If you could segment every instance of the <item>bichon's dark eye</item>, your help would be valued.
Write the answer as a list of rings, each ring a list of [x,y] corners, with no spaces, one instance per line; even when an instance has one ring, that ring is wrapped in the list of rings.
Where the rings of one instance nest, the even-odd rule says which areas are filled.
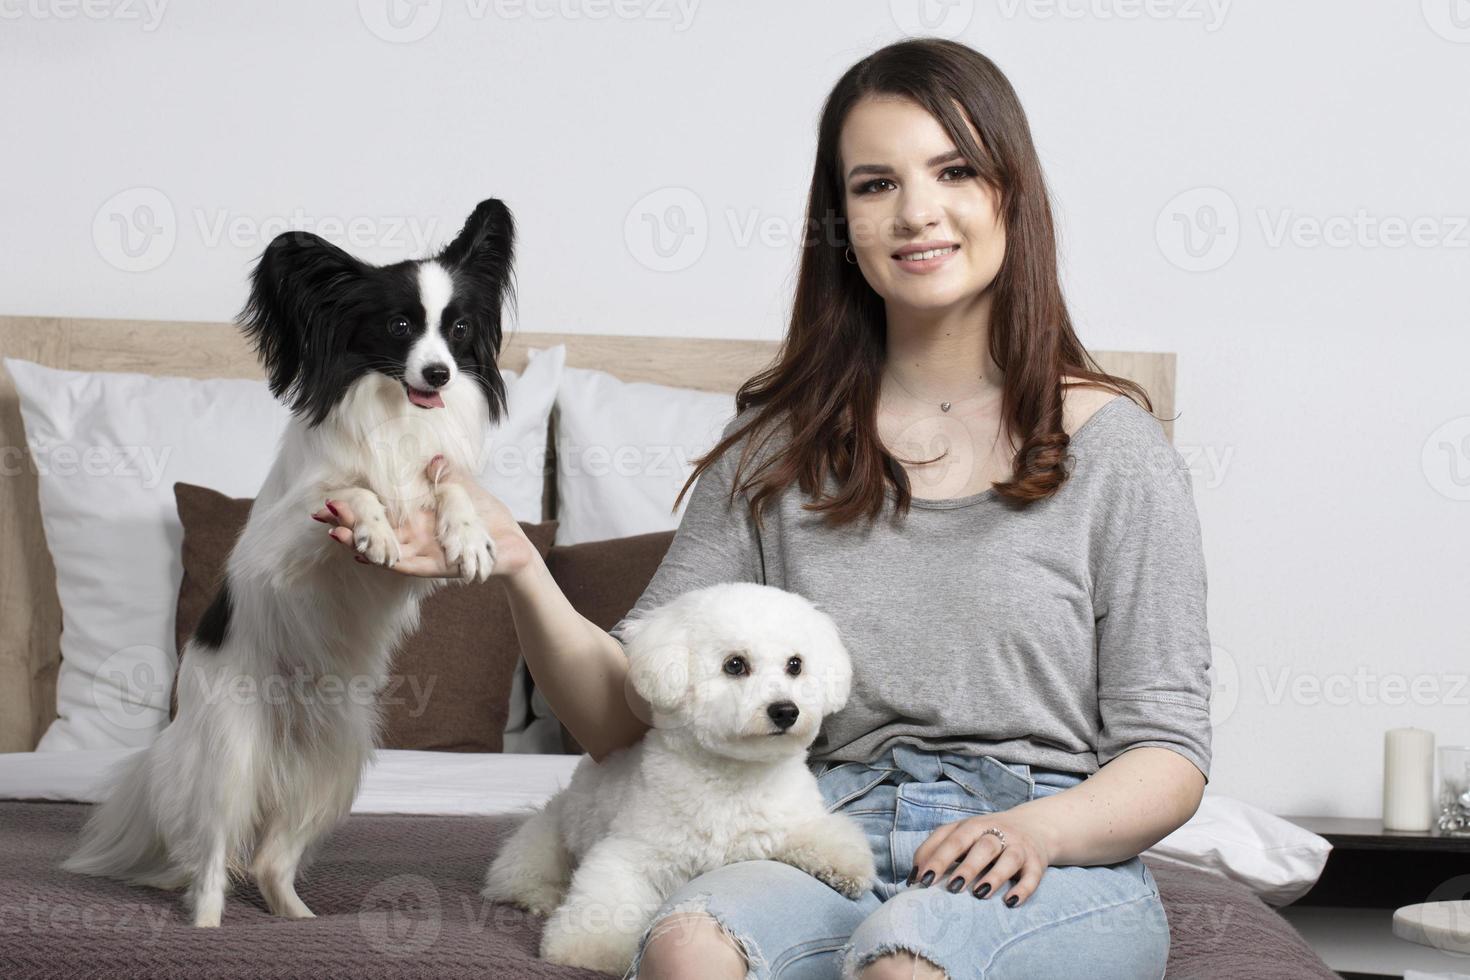
[[[786,672],[795,677],[801,673],[802,665],[802,659],[798,656],[791,656],[786,663]]]
[[[387,324],[387,328],[390,335],[396,338],[401,338],[407,336],[410,331],[411,327],[410,321],[405,317],[400,315],[389,317]]]
[[[460,318],[451,326],[450,335],[453,340],[463,340],[468,334],[470,327],[468,319],[464,318]]]
[[[724,672],[732,676],[741,676],[749,673],[748,667],[744,658],[739,656],[735,656],[725,661],[723,668]]]

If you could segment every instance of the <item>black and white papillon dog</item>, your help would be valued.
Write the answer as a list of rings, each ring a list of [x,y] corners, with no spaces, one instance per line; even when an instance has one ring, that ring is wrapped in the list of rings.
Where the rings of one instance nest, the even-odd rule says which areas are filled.
[[[430,483],[423,474],[436,453],[471,472],[477,470],[488,430],[506,411],[505,387],[497,365],[502,339],[502,307],[510,298],[514,227],[509,210],[493,198],[479,204],[456,239],[435,257],[375,268],[308,232],[284,232],[259,259],[240,324],[261,357],[271,390],[292,412],[279,452],[228,560],[220,589],[180,658],[177,716],[151,746],[121,766],[108,799],[94,811],[65,869],[157,887],[185,889],[195,926],[218,926],[231,874],[251,874],[272,913],[298,919],[313,915],[295,892],[295,875],[312,846],[347,814],[376,742],[379,720],[375,694],[386,680],[391,655],[403,637],[417,627],[420,602],[441,583],[433,579],[381,573],[370,564],[392,565],[400,553],[395,528],[413,508],[435,509],[438,540],[465,581],[484,581],[496,560],[494,544],[461,485]],[[348,501],[358,517],[353,540],[364,566],[309,518],[329,498]]]

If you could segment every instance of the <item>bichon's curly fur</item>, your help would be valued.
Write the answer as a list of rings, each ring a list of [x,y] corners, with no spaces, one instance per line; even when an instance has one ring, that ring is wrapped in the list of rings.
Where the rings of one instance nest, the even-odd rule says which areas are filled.
[[[653,727],[639,743],[608,755],[600,764],[584,756],[567,786],[516,830],[489,868],[482,895],[546,915],[540,955],[551,962],[625,974],[654,913],[673,891],[706,871],[743,860],[770,859],[791,863],[854,900],[872,887],[875,870],[869,843],[856,823],[829,811],[805,760],[823,718],[845,704],[853,678],[850,661],[832,618],[795,593],[753,583],[726,583],[689,592],[628,625],[629,684],[651,709]]]

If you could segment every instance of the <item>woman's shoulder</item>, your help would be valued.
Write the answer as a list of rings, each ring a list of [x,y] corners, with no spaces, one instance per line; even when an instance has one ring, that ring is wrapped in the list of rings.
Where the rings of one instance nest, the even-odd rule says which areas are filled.
[[[1157,417],[1131,397],[1097,389],[1070,388],[1064,407],[1064,427],[1072,437],[1068,450],[1086,458],[1095,473],[1126,477],[1129,482],[1152,486],[1176,484],[1187,477],[1187,466]],[[1076,423],[1068,424],[1069,413]],[[1074,409],[1072,395],[1078,395]]]

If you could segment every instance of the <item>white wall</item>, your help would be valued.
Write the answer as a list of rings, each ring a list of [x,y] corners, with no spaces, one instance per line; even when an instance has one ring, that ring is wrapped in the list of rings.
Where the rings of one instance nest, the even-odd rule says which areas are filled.
[[[1283,812],[1373,816],[1379,812],[1382,729],[1414,723],[1448,741],[1470,742],[1470,389],[1469,385],[1470,180],[1470,11],[1463,0],[1255,3],[1197,0],[929,0],[934,23],[991,55],[1011,77],[1029,113],[1060,212],[1066,289],[1086,345],[1179,352],[1178,444],[1192,461],[1209,563],[1211,628],[1222,670],[1212,788]],[[415,251],[413,231],[444,242],[480,197],[503,196],[521,221],[519,325],[524,329],[777,339],[783,324],[820,100],[844,68],[915,21],[917,0],[794,3],[761,0],[421,0],[400,32],[387,21],[385,0],[232,4],[151,0],[0,0],[0,217],[5,233],[0,309],[9,313],[225,320],[237,313],[249,262],[292,215],[370,258],[387,261]],[[659,272],[646,221],[674,221],[680,204],[694,231]],[[135,256],[120,251],[118,220],[165,229]],[[1345,238],[1330,246],[1303,236],[1332,219],[1347,219]],[[1418,219],[1418,241],[1388,245],[1400,224]],[[1175,215],[1192,225],[1194,256]]]

